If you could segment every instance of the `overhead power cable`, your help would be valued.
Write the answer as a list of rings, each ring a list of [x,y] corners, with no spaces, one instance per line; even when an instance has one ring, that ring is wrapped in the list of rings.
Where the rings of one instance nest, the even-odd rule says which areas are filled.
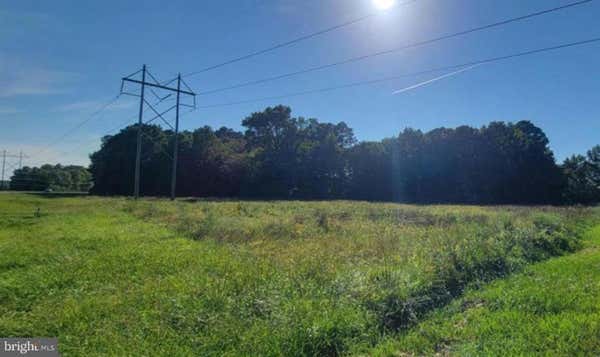
[[[117,100],[124,94],[128,94],[125,92],[123,92],[118,95],[102,106],[88,117],[69,130],[63,134],[58,138],[40,150],[34,155],[39,155],[49,150],[53,146],[63,141],[67,137],[72,134],[95,118],[117,102]],[[103,136],[108,134],[120,128],[120,126],[112,129]],[[61,152],[50,156],[56,156],[68,153],[69,152]],[[130,75],[130,77],[142,71],[140,70]],[[136,116],[127,121],[133,120],[138,117]],[[158,105],[164,98],[157,102]],[[87,144],[83,140],[82,144]]]
[[[112,128],[101,135],[101,138],[106,136],[111,135],[120,129],[123,129],[123,125],[125,125],[129,122],[134,121],[138,117],[136,113],[136,115],[132,117],[128,117],[127,119],[116,126],[112,127]],[[72,153],[82,148],[89,143],[86,139],[70,150],[63,151],[59,153],[56,153],[55,157],[59,155],[67,155]],[[188,111],[184,112],[180,115],[180,119],[184,117],[196,110],[193,109]],[[143,134],[148,140],[154,140],[149,135]],[[165,151],[162,147],[160,149],[165,155],[171,155]],[[42,163],[44,162],[40,160],[34,161]],[[143,125],[148,125],[149,123],[147,122]],[[132,123],[135,125],[136,123]]]
[[[448,39],[462,36],[476,32],[517,22],[570,8],[592,2],[593,0],[581,0],[564,5],[524,15],[481,26],[425,40],[404,45],[400,47],[351,58],[340,61],[318,66],[308,68],[288,73],[251,81],[197,93],[199,95],[207,95],[225,91],[264,83],[308,73],[333,67],[393,53],[412,48],[423,46]]]
[[[111,106],[115,104],[121,95],[119,94],[83,120],[60,136],[60,137],[53,141],[49,144],[33,155],[36,156],[47,151],[53,146],[64,140],[67,137],[79,129],[92,120],[97,116],[106,110]]]
[[[197,108],[209,108],[230,106],[264,101],[276,99],[281,99],[312,94],[325,92],[354,87],[367,85],[394,80],[402,78],[416,76],[429,73],[453,70],[464,67],[475,66],[483,64],[495,62],[551,51],[577,46],[600,42],[600,36],[592,39],[574,42],[516,53],[508,55],[472,61],[464,63],[433,68],[416,72],[408,73],[371,80],[356,82],[340,85],[292,93],[282,95],[258,98],[218,104],[200,106]]]
[[[363,21],[379,15],[379,12],[374,12],[369,14],[359,17],[353,19],[330,27],[283,42],[264,49],[260,50],[238,57],[204,68],[200,70],[184,74],[183,77],[189,77],[235,63],[249,59],[253,57],[273,51],[282,48],[316,37]],[[417,1],[419,0],[408,0],[396,5],[397,6],[403,6]]]

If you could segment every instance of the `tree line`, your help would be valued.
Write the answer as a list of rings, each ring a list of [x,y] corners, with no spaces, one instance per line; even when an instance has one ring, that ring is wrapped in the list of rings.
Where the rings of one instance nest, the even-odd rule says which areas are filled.
[[[357,142],[352,129],[343,122],[334,124],[301,117],[293,117],[290,107],[276,106],[251,114],[242,121],[243,132],[224,127],[217,130],[207,126],[179,133],[177,196],[224,197],[258,199],[344,199],[417,203],[526,204],[591,204],[600,202],[600,146],[593,148],[585,155],[575,155],[559,165],[549,147],[548,139],[542,130],[526,120],[515,123],[493,122],[480,128],[465,126],[435,129],[427,132],[407,128],[395,136],[379,141]],[[131,125],[115,135],[103,137],[100,150],[92,154],[89,170],[93,183],[91,193],[101,195],[132,195],[138,125]],[[142,195],[162,196],[169,195],[174,137],[173,132],[154,125],[143,125],[140,186]]]
[[[39,167],[25,167],[15,170],[10,180],[9,189],[19,191],[48,191],[46,190],[59,191],[88,192],[92,185],[92,178],[91,174],[85,167],[72,165],[67,166],[46,164]]]

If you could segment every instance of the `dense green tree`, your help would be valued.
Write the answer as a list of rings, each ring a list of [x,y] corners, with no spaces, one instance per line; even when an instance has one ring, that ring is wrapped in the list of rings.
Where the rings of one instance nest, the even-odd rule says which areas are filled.
[[[548,147],[548,141],[542,131],[528,122],[513,124],[495,122],[478,130],[465,126],[454,129],[438,128],[426,133],[410,129],[404,131],[397,137],[382,141],[388,149],[378,155],[387,155],[391,172],[377,175],[377,178],[394,177],[387,192],[393,192],[393,200],[408,202],[435,203],[453,202],[458,203],[553,203],[558,201],[562,180],[561,174]],[[367,159],[361,164],[373,162],[372,166],[360,167],[352,170],[358,172],[382,172],[380,160]],[[359,192],[358,183],[354,182],[353,192]],[[352,162],[360,162],[355,158]]]
[[[183,195],[200,196],[217,196],[226,197],[239,195],[242,177],[245,175],[247,155],[245,151],[245,141],[243,135],[226,128],[222,128],[215,132],[209,127],[203,127],[189,134],[190,140],[185,140],[186,145],[180,145],[180,158],[178,168],[178,193]]]
[[[395,181],[393,174],[392,158],[389,146],[379,142],[362,142],[350,148],[347,152],[346,157],[348,162],[349,174],[347,193],[347,197],[360,200],[379,201],[391,200],[394,196],[394,184],[401,184],[401,181]]]
[[[11,178],[10,185],[11,190],[24,191],[42,191],[46,190],[87,192],[90,188],[92,184],[90,172],[85,168],[81,166],[73,166],[51,165],[47,164],[40,167],[25,167],[15,170]]]
[[[548,145],[549,141],[541,129],[526,121],[522,121],[515,124],[495,122],[481,129],[486,143],[490,145],[483,159],[490,161],[485,165],[487,169],[484,181],[489,185],[489,197],[486,201],[493,203],[519,203],[523,204],[544,203],[559,203],[563,180],[560,169],[556,164],[553,154]]]
[[[346,189],[347,174],[344,157],[345,151],[355,143],[352,129],[342,122],[337,124],[321,123],[317,119],[293,118],[289,107],[278,106],[261,112],[254,113],[241,123],[247,128],[245,134],[253,160],[249,176],[244,186],[243,193],[249,196],[315,199],[338,198],[343,197]]]
[[[586,156],[580,155],[574,155],[564,161],[562,168],[567,181],[566,188],[564,191],[564,201],[570,203],[595,204],[600,203],[600,145],[594,147],[588,151]]]
[[[515,123],[493,122],[481,128],[462,126],[455,128],[439,128],[426,132],[408,128],[396,136],[377,142],[357,143],[352,129],[344,123],[325,123],[312,118],[293,117],[290,107],[276,106],[251,114],[242,121],[244,133],[227,128],[214,129],[207,127],[179,133],[178,196],[246,197],[284,199],[351,199],[427,203],[532,204],[560,203],[565,201],[587,203],[598,202],[600,182],[600,146],[589,151],[586,157],[577,156],[566,161],[562,167],[557,166],[544,131],[526,120]],[[116,135],[105,137],[101,149],[92,155],[91,171],[95,182],[93,192],[100,194],[132,194],[137,126],[130,126]],[[173,132],[145,124],[143,128],[141,189],[143,195],[165,195],[169,193],[173,148]]]
[[[242,177],[245,171],[245,143],[242,135],[224,127],[215,133],[210,127],[203,127],[192,132],[186,131],[179,133],[178,167],[177,174],[177,191],[178,195],[201,196],[238,196]],[[132,195],[134,187],[135,163],[137,135],[137,126],[133,125],[112,136],[104,137],[100,150],[92,154],[90,170],[94,177],[95,184],[92,193],[107,195]],[[174,135],[173,131],[163,131],[159,126],[143,125],[140,190],[143,195],[166,195],[170,194]]]
[[[91,162],[90,170],[94,179],[94,185],[92,190],[93,194],[132,195],[134,188],[135,164],[137,136],[137,124],[122,129],[117,135],[103,137],[101,149],[90,156]],[[170,153],[167,149],[169,137],[167,132],[163,131],[159,126],[151,125],[143,125],[141,160],[140,191],[147,195],[166,195],[169,191],[169,184],[171,169]]]

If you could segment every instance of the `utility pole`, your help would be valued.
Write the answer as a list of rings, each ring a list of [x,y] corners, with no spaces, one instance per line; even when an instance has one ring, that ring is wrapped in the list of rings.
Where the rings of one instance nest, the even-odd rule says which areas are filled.
[[[180,94],[181,82],[181,75],[179,72],[177,79],[176,109],[175,134],[174,142],[173,163],[172,167],[171,190],[171,200],[175,200],[176,194],[176,181],[178,158],[178,142],[179,120]]]
[[[141,147],[143,118],[144,100],[146,80],[146,66],[144,63],[142,70],[142,79],[140,93],[140,99],[139,112],[137,134],[137,143],[136,154],[134,188],[134,196],[136,200],[139,198],[140,184],[141,157]]]
[[[135,166],[134,198],[138,199],[140,195],[141,153],[143,126],[159,118],[174,131],[174,150],[172,159],[171,192],[171,199],[175,199],[176,193],[176,183],[178,152],[178,143],[179,121],[180,107],[184,106],[195,109],[195,94],[191,89],[182,79],[180,74],[174,79],[164,84],[159,82],[148,70],[145,64],[141,70],[127,77],[122,78],[121,94],[132,95],[140,98],[137,134],[136,161]],[[163,102],[174,93],[176,94],[176,104],[161,113],[145,98],[145,92],[147,88],[158,100],[158,104]],[[126,83],[130,83],[137,84],[141,86],[139,95],[122,91]],[[175,108],[175,128],[165,119],[164,115]],[[153,118],[144,122],[144,107],[147,106],[155,115]],[[190,105],[181,103],[181,94],[187,95],[193,97],[193,105]],[[157,95],[154,89],[161,91],[166,91],[171,93],[163,97]],[[168,85],[177,79],[177,87],[173,88]],[[141,72],[141,80],[131,78]],[[186,90],[182,89],[182,85],[188,89]]]
[[[2,189],[3,190],[5,185],[4,178],[5,172],[6,154],[7,156],[6,150],[3,150],[2,170],[1,182],[1,186],[0,189]]]

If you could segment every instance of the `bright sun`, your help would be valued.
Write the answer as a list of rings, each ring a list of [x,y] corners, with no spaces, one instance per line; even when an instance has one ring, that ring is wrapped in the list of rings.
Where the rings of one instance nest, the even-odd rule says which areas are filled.
[[[374,6],[381,10],[385,10],[390,8],[395,4],[395,0],[372,0]]]

